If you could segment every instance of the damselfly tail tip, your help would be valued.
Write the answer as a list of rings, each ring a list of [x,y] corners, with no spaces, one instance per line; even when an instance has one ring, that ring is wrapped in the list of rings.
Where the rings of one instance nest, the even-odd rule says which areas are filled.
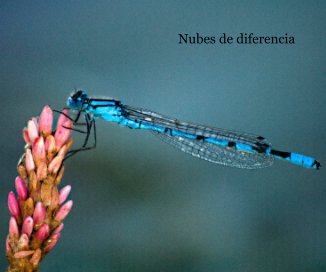
[[[317,170],[319,170],[321,166],[320,162],[319,162],[316,160],[315,160],[312,166],[314,168]]]

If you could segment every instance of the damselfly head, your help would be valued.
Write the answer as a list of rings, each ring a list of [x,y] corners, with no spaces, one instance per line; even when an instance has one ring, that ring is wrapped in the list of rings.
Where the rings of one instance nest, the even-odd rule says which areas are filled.
[[[82,110],[84,106],[86,106],[88,99],[86,92],[82,90],[77,90],[76,92],[71,95],[68,99],[67,104],[71,109],[78,110]]]

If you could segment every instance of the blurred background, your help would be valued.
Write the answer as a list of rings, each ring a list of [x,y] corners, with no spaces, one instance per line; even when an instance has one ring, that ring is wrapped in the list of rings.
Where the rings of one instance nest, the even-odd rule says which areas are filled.
[[[277,149],[297,152],[318,158],[324,165],[326,161],[325,127],[326,77],[326,3],[320,1],[245,1],[141,1],[0,1],[0,98],[1,123],[0,244],[3,250],[0,259],[0,270],[4,271],[7,265],[5,257],[5,238],[8,231],[9,213],[7,209],[7,193],[14,188],[17,162],[23,151],[22,129],[30,117],[38,114],[47,103],[59,110],[75,87],[85,89],[91,97],[114,97],[129,105],[146,108],[183,120],[264,135]],[[98,120],[97,149],[80,153],[66,162],[66,170],[62,185],[71,184],[74,208],[65,222],[65,228],[58,244],[42,263],[41,271],[260,271],[326,271],[326,180],[325,169],[314,171],[278,161],[270,168],[252,171],[223,167],[193,158],[161,142],[149,133],[127,129]],[[287,35],[295,37],[295,45],[179,45],[178,33],[197,34],[205,36],[219,35],[224,32],[234,36],[241,32],[253,33],[260,36]],[[77,133],[75,137],[78,145],[83,136]]]

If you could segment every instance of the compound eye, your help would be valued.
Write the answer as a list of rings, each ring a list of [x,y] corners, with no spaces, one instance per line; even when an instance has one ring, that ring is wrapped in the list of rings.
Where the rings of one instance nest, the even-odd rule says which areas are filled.
[[[83,95],[85,93],[81,90],[77,91],[77,92],[73,94],[72,99],[76,101],[76,100],[80,100],[80,99]]]

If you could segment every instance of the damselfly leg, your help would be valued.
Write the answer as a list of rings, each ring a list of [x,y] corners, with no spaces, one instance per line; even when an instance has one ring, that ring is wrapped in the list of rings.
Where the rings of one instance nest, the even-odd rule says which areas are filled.
[[[96,140],[97,142],[96,133],[96,129],[95,120],[91,118],[91,116],[83,111],[82,110],[78,111],[77,115],[74,119],[62,111],[54,110],[54,111],[64,115],[67,118],[73,122],[73,127],[71,128],[63,126],[65,128],[86,135],[83,143],[81,147],[77,149],[72,150],[68,152],[64,160],[65,160],[71,157],[81,151],[91,150],[92,149],[96,147]],[[93,139],[94,141],[92,145],[88,146],[87,146],[89,142],[90,136],[93,132]],[[80,116],[84,116],[85,122],[79,122]],[[84,127],[86,128],[86,130],[76,129],[75,126]]]

